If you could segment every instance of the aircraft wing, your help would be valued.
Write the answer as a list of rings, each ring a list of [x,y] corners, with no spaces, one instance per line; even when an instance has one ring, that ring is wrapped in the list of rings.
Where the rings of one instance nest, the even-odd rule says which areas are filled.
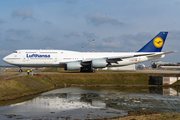
[[[112,57],[108,57],[105,59],[112,61],[112,60],[117,61],[122,61],[122,59],[130,58],[142,56],[153,55],[154,53],[147,54],[146,52],[146,54],[144,53],[140,54],[139,54],[127,56],[118,56]]]
[[[106,58],[107,62],[112,63],[117,63],[117,61],[122,61],[122,59],[132,58],[136,57],[145,56],[152,55],[152,56],[156,53],[136,53],[138,54],[127,56],[122,56],[110,57]]]
[[[130,58],[143,56],[152,57],[163,55],[164,55],[168,54],[173,53],[178,51],[169,51],[171,52],[167,52],[163,53],[165,52],[160,52],[158,55],[157,52],[153,53],[145,53],[139,54],[128,56],[124,56],[114,57],[110,57],[106,58],[108,62],[109,60],[109,62],[112,61],[122,61],[122,59]]]
[[[98,59],[104,59],[109,63],[117,63],[117,61],[122,61],[122,59],[131,58],[141,56],[143,56],[155,54],[156,53],[147,53],[149,54],[145,53],[147,54],[144,53],[140,54],[142,53],[138,53],[135,55],[121,56],[108,57],[100,58],[95,58]],[[91,64],[91,61],[94,59],[84,59],[86,60],[82,60],[81,63],[84,64]]]
[[[162,52],[158,53],[157,52],[149,53],[139,53],[138,51],[138,53],[134,55],[124,56],[116,56],[112,57],[98,58],[95,59],[105,59],[107,62],[112,63],[117,63],[117,61],[122,61],[122,59],[132,58],[136,57],[145,56],[151,58],[149,57],[154,57],[168,54],[173,53],[178,51],[171,51],[169,52],[164,52],[166,53]],[[90,62],[94,59],[84,59],[86,60],[77,61],[80,62],[85,65],[88,65],[92,63]],[[67,63],[62,62],[58,64],[62,65]]]
[[[138,53],[137,55],[133,55],[123,56],[118,56],[110,57],[98,58],[95,59],[104,59],[112,61],[122,61],[122,59],[131,58],[141,56],[143,56],[155,54],[155,53],[146,54],[148,53],[144,54],[145,53],[140,54]],[[81,61],[85,63],[87,62],[91,62],[93,60],[91,59],[86,59],[84,60]]]
[[[111,57],[97,58],[95,59],[102,59],[114,61],[122,61],[122,59],[133,57],[135,57],[133,55],[131,56],[119,56]],[[94,59],[86,59],[81,61],[83,62],[81,63],[87,63],[92,61]]]

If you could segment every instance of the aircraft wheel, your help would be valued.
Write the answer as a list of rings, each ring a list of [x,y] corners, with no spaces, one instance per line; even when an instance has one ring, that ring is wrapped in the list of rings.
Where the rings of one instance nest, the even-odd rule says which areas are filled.
[[[83,70],[84,69],[80,68],[80,72],[83,72]]]

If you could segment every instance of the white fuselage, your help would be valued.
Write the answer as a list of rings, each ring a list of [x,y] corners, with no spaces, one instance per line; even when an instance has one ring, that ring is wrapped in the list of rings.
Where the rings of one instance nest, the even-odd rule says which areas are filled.
[[[80,61],[83,61],[95,59],[99,59],[111,57],[118,58],[122,56],[131,56],[135,55],[146,54],[144,51],[144,53],[140,52],[80,52],[61,50],[18,50],[13,53],[9,55],[2,59],[7,63],[21,67],[64,67],[64,63]],[[148,58],[147,56],[142,56],[129,58],[121,59],[123,60],[116,62],[118,63],[113,63],[110,65],[107,66],[113,67],[117,66],[121,66],[138,63],[161,58],[165,56],[166,55],[162,55],[160,56],[152,57]],[[148,54],[152,52],[147,52],[147,54]]]

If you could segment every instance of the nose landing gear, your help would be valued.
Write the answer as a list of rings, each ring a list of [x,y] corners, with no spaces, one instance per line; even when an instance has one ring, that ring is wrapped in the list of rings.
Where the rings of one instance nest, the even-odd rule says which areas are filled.
[[[21,69],[21,66],[19,71],[20,73],[24,71]]]

